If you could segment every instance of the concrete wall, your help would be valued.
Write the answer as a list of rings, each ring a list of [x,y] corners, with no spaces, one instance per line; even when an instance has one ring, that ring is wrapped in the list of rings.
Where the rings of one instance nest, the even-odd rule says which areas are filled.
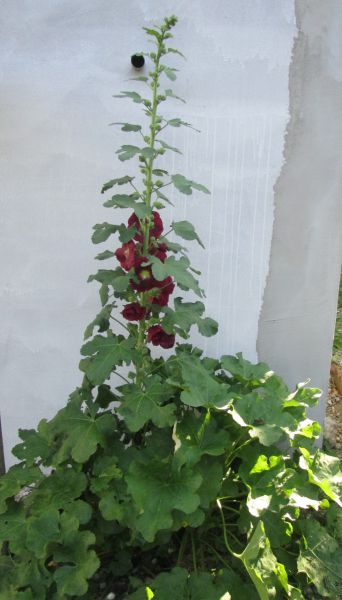
[[[290,218],[287,212],[279,217],[279,203],[291,210],[294,181],[281,203],[279,197],[280,180],[289,163],[288,152],[283,160],[283,149],[288,121],[287,147],[294,112],[288,85],[292,49],[296,32],[294,0],[238,0],[195,1],[113,0],[3,0],[0,6],[0,70],[2,79],[0,140],[2,193],[1,288],[1,342],[2,418],[7,461],[19,427],[34,427],[40,418],[53,415],[81,379],[77,367],[83,330],[98,309],[96,285],[86,285],[87,275],[98,267],[92,258],[98,249],[89,243],[92,224],[111,219],[108,210],[102,208],[99,190],[103,181],[134,169],[133,164],[123,165],[114,156],[120,143],[134,143],[136,139],[106,126],[109,122],[140,119],[139,107],[110,97],[123,89],[132,89],[130,54],[149,48],[141,28],[173,12],[180,18],[175,33],[175,44],[188,58],[171,61],[182,71],[173,87],[188,104],[168,104],[166,115],[182,117],[202,131],[174,130],[169,141],[183,150],[183,157],[173,156],[166,163],[171,172],[181,172],[209,186],[212,197],[173,197],[176,207],[165,215],[165,220],[188,218],[194,222],[208,250],[192,249],[193,263],[202,269],[208,313],[220,321],[220,335],[207,341],[205,349],[211,356],[242,350],[250,359],[256,359],[259,319],[270,258],[274,211],[273,187],[276,182],[276,219],[271,258],[272,262],[260,324],[259,343],[261,358],[267,357],[291,382],[295,359],[299,380],[311,375],[316,385],[327,381],[327,365],[336,297],[337,273],[333,232],[327,253],[335,265],[329,269],[329,305],[324,313],[328,330],[318,380],[307,359],[313,348],[295,354],[283,335],[278,355],[269,349],[278,349],[278,332],[267,329],[269,306],[277,305],[279,282],[273,281],[276,256],[282,253],[276,246],[279,221]],[[330,62],[322,58],[322,74],[311,93],[319,91],[326,69],[329,81],[336,79],[335,70],[339,55],[338,34],[322,28],[318,47],[306,47],[307,32],[303,31],[305,52],[297,56],[295,47],[291,73],[313,65],[311,55],[324,56],[325,46],[334,43]],[[322,171],[321,189],[330,199],[330,213],[323,204],[314,225],[317,231],[326,231],[324,221],[332,220],[339,186],[334,166],[325,173],[319,162],[324,150],[315,162]],[[298,2],[297,18],[301,28],[304,17],[318,24],[319,3],[313,2],[314,15],[306,2]],[[298,254],[308,279],[324,295],[326,279],[312,280],[317,275],[307,264],[308,254]],[[336,142],[328,113],[317,122],[317,140],[321,127],[328,128]],[[298,213],[303,221],[310,206],[296,193]],[[310,109],[305,128],[312,129],[319,112]],[[338,146],[331,146],[332,165],[337,165]],[[313,156],[303,153],[301,165],[308,168]],[[290,84],[290,93],[297,97],[302,84]],[[337,4],[326,2],[334,8],[332,22],[339,13]],[[287,314],[287,305],[279,305],[280,317]],[[303,340],[308,334],[309,323],[304,323]],[[326,106],[331,107],[329,87]],[[338,83],[332,91],[336,101]]]
[[[287,130],[283,165],[274,190],[275,202],[275,217],[269,273],[259,325],[258,344],[259,356],[285,377],[290,386],[310,376],[312,384],[325,390],[322,401],[311,413],[321,424],[324,420],[325,406],[337,301],[342,251],[342,20],[342,6],[340,1],[298,0],[296,7],[298,34],[295,41],[289,79],[290,101],[290,118]]]

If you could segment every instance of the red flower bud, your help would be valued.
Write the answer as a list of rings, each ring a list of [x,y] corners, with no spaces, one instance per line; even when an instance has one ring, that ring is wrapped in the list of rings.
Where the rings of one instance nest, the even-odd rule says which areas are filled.
[[[146,308],[142,307],[138,302],[134,302],[134,303],[127,304],[124,308],[121,314],[128,320],[131,321],[139,321],[143,319],[146,315]]]
[[[135,264],[136,260],[135,253],[136,248],[133,241],[129,241],[128,243],[123,244],[123,246],[115,251],[115,255],[119,262],[121,266],[124,270],[129,271]]]
[[[165,349],[168,349],[174,346],[175,340],[175,334],[167,334],[160,325],[154,325],[148,329],[147,334],[147,338],[148,342],[150,342],[155,346],[160,346]]]

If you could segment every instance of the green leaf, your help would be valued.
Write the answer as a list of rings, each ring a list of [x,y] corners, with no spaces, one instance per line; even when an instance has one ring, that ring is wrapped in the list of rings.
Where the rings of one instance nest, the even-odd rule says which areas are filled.
[[[157,139],[159,140],[155,140],[166,150],[170,150],[176,153],[181,154],[183,153],[177,148],[172,146],[171,146],[164,141]]]
[[[129,429],[134,432],[140,430],[148,421],[152,421],[157,427],[162,428],[170,426],[175,422],[175,417],[174,413],[176,407],[174,403],[164,404],[172,397],[173,393],[172,388],[162,383],[159,377],[154,376],[145,382],[143,390],[134,384],[120,387],[124,394],[121,400],[121,405],[118,412],[124,419]]]
[[[207,415],[198,415],[194,412],[190,412],[185,414],[183,418],[174,429],[172,437],[175,442],[175,457],[178,464],[195,465],[205,453],[211,456],[219,456],[227,451],[230,441],[230,437],[228,433],[222,429],[220,430],[214,418]]]
[[[119,95],[115,95],[112,97],[119,98],[128,98],[132,99],[134,103],[142,103],[144,99],[136,92],[132,91],[122,91]]]
[[[173,127],[177,127],[184,126],[188,127],[198,132],[199,132],[199,130],[195,128],[189,123],[186,122],[179,118],[172,118],[174,119],[167,120],[167,124]]]
[[[168,250],[169,250],[176,253],[178,252],[182,252],[183,253],[187,251],[187,249],[179,244],[177,243],[171,242],[165,237],[161,236],[160,239],[162,242],[166,244]]]
[[[99,292],[101,303],[102,306],[106,305],[108,301],[109,297],[109,287],[107,284],[103,283],[100,288],[99,291]]]
[[[95,462],[92,471],[94,477],[92,478],[90,487],[91,491],[98,495],[102,495],[102,493],[107,491],[111,484],[112,483],[122,479],[122,471],[118,466],[116,457],[110,456],[100,456]]]
[[[61,597],[65,597],[65,595],[76,596],[82,596],[87,592],[88,588],[87,580],[95,573],[99,566],[100,562],[94,551],[89,549],[89,546],[95,544],[95,535],[89,531],[79,531],[70,528],[70,524],[66,522],[65,530],[62,544],[54,550],[53,558],[56,563],[60,563],[64,566],[59,566],[54,573],[53,577],[57,585],[57,590]]]
[[[31,485],[41,480],[44,477],[39,468],[35,466],[27,467],[23,465],[13,465],[0,479],[0,513],[5,512],[6,508],[6,499],[16,495],[20,490],[26,486]]]
[[[179,70],[177,69],[164,66],[163,71],[163,72],[167,77],[169,79],[172,81],[175,81],[176,79],[177,78],[175,73]]]
[[[107,250],[106,250],[103,252],[98,254],[95,258],[97,260],[105,260],[111,258],[113,258],[115,255],[115,253],[111,251]]]
[[[28,430],[19,429],[19,436],[23,442],[15,446],[12,450],[12,454],[26,463],[26,467],[34,465],[35,462],[41,458],[43,461],[49,454],[49,446],[47,442],[39,433],[39,432],[32,429]],[[0,488],[1,490],[1,483]]]
[[[326,519],[329,533],[334,536],[342,548],[342,512],[336,504],[332,504],[326,512]]]
[[[217,334],[218,328],[218,324],[214,319],[207,317],[206,318],[200,319],[197,324],[199,332],[204,336],[206,337],[210,337]]]
[[[103,332],[108,330],[110,325],[110,319],[111,313],[113,309],[113,304],[110,304],[104,307],[97,315],[93,321],[88,325],[84,333],[84,339],[87,339],[93,335],[94,328],[97,327],[99,332]]]
[[[98,387],[98,391],[96,399],[96,404],[100,406],[102,408],[108,408],[109,405],[113,402],[118,400],[118,396],[114,395],[111,390],[110,386],[105,384],[103,384]]]
[[[111,234],[115,233],[119,230],[119,226],[117,225],[110,224],[106,222],[100,224],[96,224],[93,228],[94,232],[92,236],[92,243],[97,244],[107,240]]]
[[[167,49],[167,53],[173,53],[178,55],[185,59],[186,59],[184,55],[177,49],[170,47],[168,48]]]
[[[136,202],[139,197],[138,193],[134,193],[129,195],[115,195],[104,203],[104,207],[127,208],[131,208],[136,214],[139,218],[143,218],[151,213],[151,209],[143,202]]]
[[[204,249],[204,246],[197,234],[194,227],[190,222],[186,221],[181,221],[179,222],[173,222],[171,226],[175,233],[180,237],[187,240],[196,240]]]
[[[128,489],[132,496],[135,503],[137,512],[136,527],[146,540],[152,542],[159,530],[171,529],[173,521],[172,512],[176,509],[188,514],[192,513],[197,509],[200,500],[197,491],[202,481],[201,477],[186,466],[180,470],[173,470],[169,460],[152,459],[146,464],[133,461],[129,469],[129,473],[126,478]]]
[[[258,593],[261,600],[268,600],[276,595],[275,574],[277,566],[277,562],[276,558],[272,552],[269,541],[266,535],[262,521],[259,521],[245,549],[240,557]]]
[[[164,92],[164,93],[166,97],[170,97],[178,100],[184,103],[185,103],[185,100],[175,95],[171,89],[166,89]]]
[[[169,600],[172,598],[179,600],[184,600],[190,597],[187,590],[188,586],[188,574],[187,570],[179,567],[175,567],[169,572],[159,574],[153,581],[153,588],[156,594],[156,599],[163,600]]]
[[[299,466],[308,472],[309,481],[314,485],[318,486],[329,498],[333,500],[342,508],[342,473],[340,467],[340,461],[337,457],[330,456],[319,450],[314,453],[314,455],[310,455],[310,452],[304,448],[300,448],[302,455],[299,460]]]
[[[230,411],[234,420],[242,427],[249,427],[249,435],[254,438],[255,437],[259,438],[260,442],[266,446],[270,446],[282,438],[285,433],[290,429],[296,429],[296,421],[290,414],[283,410],[282,406],[271,396],[262,395],[255,392],[251,392],[236,399]]]
[[[126,339],[121,336],[116,336],[112,334],[105,337],[98,335],[81,347],[81,355],[92,357],[86,361],[81,361],[80,368],[84,371],[88,378],[94,385],[98,385],[102,383],[108,378],[114,367],[123,363],[130,364],[134,357],[134,350],[135,342],[134,338],[130,338]]]
[[[158,31],[154,29],[146,27],[143,27],[143,30],[149,35],[156,38],[159,41],[161,38],[161,33]]]
[[[119,122],[115,122],[110,124],[111,125],[122,125],[121,130],[125,132],[136,132],[141,131],[141,126],[136,124],[126,123]]]
[[[110,189],[115,185],[121,185],[132,182],[134,178],[126,175],[122,177],[113,179],[104,184],[102,188],[101,193],[103,193],[109,189]]]
[[[218,328],[218,324],[212,319],[208,318],[202,319],[201,316],[203,313],[205,308],[203,303],[198,301],[189,303],[183,302],[181,298],[175,298],[174,303],[175,309],[173,310],[168,307],[164,308],[165,317],[162,319],[161,323],[164,329],[169,333],[175,331],[183,337],[186,337],[192,325],[196,324],[201,334],[208,337],[215,334]]]
[[[118,194],[111,197],[111,198],[104,202],[103,206],[108,207],[127,208],[127,207],[131,208],[135,206],[136,200],[140,197],[136,192],[131,194]]]
[[[169,174],[168,171],[164,170],[165,169],[161,169],[157,168],[159,169],[154,169],[153,168],[152,173],[158,177],[162,177]]]
[[[202,364],[200,359],[195,356],[182,354],[177,358],[181,368],[183,383],[183,390],[181,394],[181,399],[183,403],[189,406],[198,407],[202,406],[208,408],[225,405],[229,402],[229,398],[228,393],[229,389],[228,385],[217,381],[211,376]]]
[[[38,517],[31,517],[27,523],[27,532],[26,545],[28,549],[32,551],[37,558],[43,559],[46,555],[48,545],[54,541],[58,541],[60,537],[59,522],[59,513],[57,509],[48,508]]]
[[[141,150],[139,147],[132,145],[122,145],[116,152],[118,155],[119,160],[124,161],[128,160],[132,158],[141,152]]]
[[[29,494],[26,499],[26,506],[34,516],[44,515],[48,507],[51,510],[67,509],[70,504],[81,496],[87,485],[87,480],[85,474],[70,468],[61,468],[57,470],[53,471],[50,475],[44,478],[38,487]],[[78,454],[82,446],[87,444],[87,439],[83,440],[77,439],[77,434],[70,429],[75,423],[66,422],[65,436],[68,437],[68,445],[72,450],[72,454]],[[89,433],[83,428],[79,428],[77,422],[74,428],[78,430],[78,434]],[[88,458],[92,452],[88,451],[82,453],[82,463],[84,454]],[[60,449],[61,454],[64,450]]]
[[[265,363],[252,364],[248,359],[244,359],[241,353],[237,353],[236,357],[234,356],[222,356],[221,361],[223,368],[228,371],[236,378],[243,383],[248,382],[259,384],[264,381],[266,374],[270,373],[270,367]]]
[[[342,577],[341,573],[342,555],[342,549],[334,538],[330,536],[324,527],[317,521],[313,519],[307,519],[300,522],[300,526],[303,536],[300,553],[298,560],[298,572],[304,572],[310,583],[314,584],[319,594],[324,597],[340,599],[342,593]]]
[[[187,195],[191,195],[193,189],[209,194],[209,190],[204,186],[186,178],[180,174],[176,174],[171,176],[171,180],[174,186],[182,193]]]
[[[179,567],[175,567],[170,571],[158,574],[150,585],[155,593],[154,599],[159,600],[169,600],[173,598],[176,600],[244,600],[247,598],[254,600],[253,588],[250,585],[243,582],[238,575],[231,570],[223,569],[215,569],[212,573],[207,572],[189,573],[186,569]],[[139,598],[146,600],[147,596],[142,596]],[[130,600],[134,598],[134,595],[129,597]]]
[[[150,587],[146,586],[142,587],[144,588],[140,588],[132,594],[131,593],[127,599],[128,600],[153,600],[155,597]]]
[[[182,289],[192,289],[198,296],[202,296],[202,292],[199,287],[197,281],[188,270],[190,263],[189,259],[183,256],[178,260],[172,256],[167,258],[164,263],[154,257],[150,257],[150,261],[152,264],[152,272],[154,277],[159,281],[161,281],[170,276],[174,278],[177,284],[179,284]]]
[[[174,206],[174,204],[158,189],[156,190],[155,190],[157,197],[157,198],[161,199],[166,202],[172,206]]]
[[[138,81],[147,82],[149,78],[146,76],[141,75],[139,76],[138,76],[130,78],[130,80],[134,81]]]
[[[309,482],[305,472],[289,468],[286,468],[286,474],[282,481],[282,487],[283,491],[289,499],[289,503],[291,506],[306,510],[312,508],[317,511],[322,507],[322,501],[319,497],[319,489]]]
[[[120,227],[119,234],[119,238],[121,243],[126,243],[134,238],[135,235],[137,231],[135,227],[126,227],[125,225],[121,225]]]
[[[182,302],[182,298],[178,297],[174,300],[175,311],[167,307],[164,309],[165,313],[165,317],[163,318],[161,323],[164,329],[168,332],[176,330],[180,333],[187,334],[189,331],[192,325],[197,324],[201,317],[205,309],[204,305],[201,301],[193,302]]]
[[[197,573],[199,574],[192,573],[189,579],[189,586],[190,598],[194,600],[232,600],[232,596],[227,589],[226,583],[219,585],[220,576],[215,577],[212,573]],[[183,597],[187,599],[187,596]]]
[[[153,148],[148,146],[141,149],[140,153],[146,160],[150,160],[156,157],[156,150]]]
[[[12,500],[9,504],[8,509],[4,514],[0,514],[0,539],[1,547],[3,547],[3,543],[9,543],[10,551],[16,554],[21,554],[23,550],[23,546],[25,542],[26,538],[27,516],[24,510],[23,504]],[[2,583],[0,579],[0,585]]]
[[[97,273],[89,276],[88,278],[88,282],[94,281],[98,281],[103,284],[110,285],[118,292],[122,292],[126,291],[129,285],[130,281],[130,276],[123,271],[119,266],[115,270],[105,269],[99,269]]]

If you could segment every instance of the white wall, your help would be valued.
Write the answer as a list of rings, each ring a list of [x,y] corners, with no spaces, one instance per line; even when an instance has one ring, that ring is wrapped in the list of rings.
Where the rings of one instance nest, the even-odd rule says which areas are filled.
[[[259,356],[284,377],[290,386],[311,377],[312,385],[323,389],[323,397],[318,406],[311,410],[311,416],[323,424],[324,418],[336,313],[342,254],[342,39],[342,5],[340,0],[296,0],[296,18],[298,33],[294,47],[289,79],[290,101],[289,109],[290,115],[284,151],[284,162],[274,189],[275,215],[270,267],[259,324],[258,347]]]
[[[174,130],[172,141],[183,150],[184,156],[167,159],[171,172],[180,172],[209,186],[212,198],[198,194],[193,198],[172,195],[177,207],[164,218],[193,220],[208,250],[193,249],[194,264],[202,269],[208,313],[220,322],[220,334],[206,343],[206,353],[213,355],[241,351],[255,360],[258,323],[269,260],[273,218],[273,186],[281,169],[284,134],[288,118],[288,74],[295,29],[293,0],[225,0],[167,1],[109,0],[3,0],[0,6],[0,57],[2,85],[0,104],[1,125],[0,132],[2,209],[0,328],[2,397],[1,413],[7,461],[19,427],[33,427],[41,417],[51,417],[81,379],[77,368],[83,330],[98,309],[96,284],[86,285],[87,276],[97,268],[92,258],[99,249],[90,243],[91,225],[110,219],[110,212],[102,207],[99,191],[104,181],[134,169],[132,163],[120,164],[114,152],[122,142],[134,143],[134,138],[106,126],[112,121],[140,119],[137,106],[112,98],[112,94],[131,87],[130,54],[149,48],[141,28],[173,12],[180,18],[175,33],[175,45],[188,57],[186,62],[176,58],[173,62],[181,71],[173,88],[188,104],[168,103],[167,113],[192,122],[202,133]]]

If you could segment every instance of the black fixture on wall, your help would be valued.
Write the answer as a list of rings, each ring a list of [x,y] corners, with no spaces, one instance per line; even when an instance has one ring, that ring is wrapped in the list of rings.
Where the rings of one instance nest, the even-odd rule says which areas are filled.
[[[139,69],[143,67],[145,63],[145,61],[144,57],[141,53],[137,53],[131,56],[131,64],[137,69]]]

